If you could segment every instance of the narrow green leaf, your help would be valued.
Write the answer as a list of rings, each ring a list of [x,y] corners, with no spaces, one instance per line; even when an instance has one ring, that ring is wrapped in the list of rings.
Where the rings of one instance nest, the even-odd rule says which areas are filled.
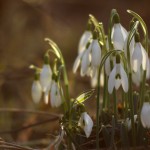
[[[84,92],[76,98],[75,103],[82,103],[86,100],[92,96],[95,90],[94,89]]]
[[[128,133],[127,135],[128,132],[126,128],[126,127],[122,121],[121,126],[121,133],[120,131],[121,136],[120,134],[121,138],[122,148],[125,149],[129,149],[129,144]]]

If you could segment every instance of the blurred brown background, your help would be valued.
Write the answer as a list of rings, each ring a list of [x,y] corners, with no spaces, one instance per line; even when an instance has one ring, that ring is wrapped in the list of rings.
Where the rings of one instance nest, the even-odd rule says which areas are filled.
[[[37,106],[32,101],[30,93],[33,77],[33,71],[28,69],[29,65],[32,64],[37,65],[41,68],[43,61],[43,55],[48,47],[47,43],[43,41],[45,37],[48,37],[55,41],[61,49],[66,61],[70,82],[71,97],[74,97],[83,91],[90,88],[89,82],[89,78],[81,78],[78,74],[73,76],[72,71],[73,63],[77,55],[77,51],[78,43],[79,39],[85,28],[89,13],[93,14],[99,21],[103,22],[107,33],[108,22],[111,9],[116,8],[120,15],[122,24],[128,29],[128,22],[131,17],[125,10],[130,9],[138,13],[145,21],[147,25],[149,31],[150,25],[149,17],[150,15],[149,1],[128,0],[101,0],[97,1],[87,0],[1,0],[0,3],[0,107],[14,107],[28,109],[33,109]],[[1,115],[5,118],[1,118],[1,123],[7,130],[11,126],[10,122],[6,123],[5,117],[10,117],[10,114],[4,117],[2,113]],[[48,106],[43,106],[47,109],[51,108]],[[43,110],[42,107],[38,108]]]

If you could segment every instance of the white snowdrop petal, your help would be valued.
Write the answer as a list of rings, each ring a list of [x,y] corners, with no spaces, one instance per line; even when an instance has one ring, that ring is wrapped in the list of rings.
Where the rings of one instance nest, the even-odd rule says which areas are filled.
[[[121,82],[124,92],[127,92],[128,90],[128,80],[127,75],[122,66],[121,64],[120,67],[120,72],[121,78]]]
[[[32,85],[32,89],[31,92],[32,98],[35,103],[38,103],[40,100],[42,96],[42,89],[39,81],[34,81]]]
[[[74,63],[73,68],[73,73],[77,73],[76,72],[81,62],[81,58],[83,54],[84,53],[80,53],[77,57]]]
[[[97,83],[97,76],[98,74],[96,70],[96,73],[92,75],[91,81],[91,85],[94,89],[96,87]]]
[[[60,93],[58,88],[57,86],[57,90],[56,101],[55,99],[56,103],[55,101],[55,107],[59,107],[62,103]]]
[[[51,83],[51,79],[52,73],[50,66],[46,64],[44,64],[42,70],[40,74],[40,81],[43,91],[45,92],[47,88]]]
[[[87,73],[90,62],[89,57],[89,52],[87,49],[83,55],[81,63],[81,76],[83,76]]]
[[[144,128],[149,128],[150,126],[150,115],[149,117],[150,110],[150,106],[149,102],[144,102],[142,107],[141,114],[141,122]]]
[[[116,71],[116,65],[115,65],[112,71],[109,76],[108,83],[108,92],[111,94],[115,85],[115,81]]]
[[[124,42],[127,37],[128,33],[126,29],[120,24],[121,32],[123,36]]]
[[[96,67],[100,65],[101,55],[101,48],[98,42],[98,40],[93,40],[91,50],[92,48],[92,52],[91,56],[92,54],[91,62],[92,66],[96,66]]]
[[[89,137],[92,131],[93,126],[93,122],[89,115],[85,112],[84,113],[84,123],[85,121],[84,131],[86,135],[87,139]]]
[[[135,85],[136,83],[136,86],[139,86],[141,81],[141,71],[139,69],[137,72],[133,72],[132,75],[132,80]]]
[[[148,61],[148,55],[146,51],[141,44],[142,59],[142,66],[143,70],[146,70],[147,69]]]
[[[125,33],[125,29],[122,28],[120,23],[117,24],[114,24],[113,29],[112,35],[112,39],[114,46],[115,49],[119,50],[123,50],[124,46],[125,38],[125,34],[128,34],[126,33]]]
[[[133,71],[136,72],[139,70],[142,63],[142,55],[140,43],[139,42],[135,44],[135,46],[132,57],[132,63]]]
[[[82,35],[79,42],[78,51],[79,54],[85,50],[86,46],[86,45],[92,36],[92,35],[91,31],[85,31]]]
[[[51,106],[54,107],[58,107],[62,104],[60,92],[57,84],[55,81],[53,81],[50,93],[50,98]]]

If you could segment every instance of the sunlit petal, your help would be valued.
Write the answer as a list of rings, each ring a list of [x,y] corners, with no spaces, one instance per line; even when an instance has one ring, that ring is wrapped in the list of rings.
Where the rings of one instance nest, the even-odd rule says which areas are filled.
[[[133,71],[136,72],[139,70],[142,63],[142,57],[141,46],[139,42],[135,44],[135,46],[132,57],[132,63]]]
[[[92,35],[91,31],[85,31],[82,35],[79,42],[78,51],[79,54],[85,50],[86,46],[86,45],[92,36]]]
[[[143,70],[146,70],[147,69],[148,61],[148,55],[146,51],[141,44],[142,59],[142,66]]]
[[[114,46],[115,49],[119,50],[123,50],[124,46],[124,43],[127,35],[127,31],[122,27],[120,23],[116,23],[118,24],[114,24],[113,29],[112,35],[112,39]]]
[[[77,73],[76,72],[81,62],[81,57],[82,59],[83,52],[79,54],[76,59],[73,66],[73,73]]]
[[[149,116],[150,112],[150,106],[149,102],[144,102],[142,107],[141,114],[141,122],[144,128],[149,128],[150,126],[150,114]]]
[[[84,119],[84,124],[83,129],[85,133],[87,138],[89,137],[92,131],[93,126],[93,122],[91,118],[87,113],[88,112],[84,112],[83,114],[82,112],[83,121]]]
[[[47,88],[51,83],[52,73],[50,66],[51,65],[44,64],[42,70],[40,74],[40,81],[43,91],[45,92]]]

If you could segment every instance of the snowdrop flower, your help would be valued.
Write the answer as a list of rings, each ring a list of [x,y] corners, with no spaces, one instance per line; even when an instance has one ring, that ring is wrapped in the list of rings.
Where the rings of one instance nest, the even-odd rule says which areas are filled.
[[[51,88],[50,93],[50,102],[52,107],[59,107],[62,103],[60,92],[58,85],[58,83],[56,81],[52,80]]]
[[[73,68],[73,71],[75,74],[81,62],[81,67],[80,72],[81,76],[83,76],[87,74],[89,69],[91,59],[90,54],[91,47],[91,43],[88,43],[86,47],[86,50],[85,50],[79,54],[75,61]]]
[[[144,102],[142,107],[141,114],[141,122],[144,128],[150,128],[150,103],[148,102]]]
[[[127,118],[126,118],[125,122],[128,129],[129,130],[131,130],[131,119]],[[136,123],[137,117],[137,115],[134,115],[134,123]]]
[[[141,68],[139,71],[135,72],[132,73],[132,79],[133,83],[137,86],[139,86],[141,81],[141,75],[142,77],[141,73],[142,74]]]
[[[148,55],[144,48],[143,47],[140,42],[139,34],[137,34],[139,33],[135,34],[135,46],[132,57],[132,63],[133,71],[135,72],[139,71],[141,66],[142,66],[142,69],[145,70],[147,69],[148,61]]]
[[[114,17],[114,25],[112,29],[112,34],[111,34],[114,47],[114,49],[121,50],[123,50],[124,46],[124,43],[127,36],[127,32],[125,28],[120,24],[120,19],[118,14],[117,13]]]
[[[92,131],[93,123],[93,122],[91,118],[87,113],[88,112],[83,112],[81,115],[80,120],[79,118],[78,127],[79,125],[82,129],[83,127],[83,129],[85,133],[87,138],[89,137]]]
[[[92,37],[92,34],[90,30],[86,30],[82,35],[79,42],[78,50],[78,54],[82,53],[85,49],[87,44]]]
[[[38,103],[40,100],[42,96],[42,88],[38,79],[38,78],[35,77],[35,80],[33,81],[31,93],[33,101],[36,103]],[[36,76],[36,75],[35,74],[35,76]]]
[[[93,39],[91,45],[91,65],[92,67],[96,67],[96,68],[100,65],[101,57],[101,48],[99,42],[97,38],[99,37],[97,37],[97,33],[95,30],[93,34]]]
[[[120,57],[118,54],[116,57],[116,63],[114,67],[109,76],[108,83],[108,92],[111,94],[113,91],[114,86],[116,90],[120,87],[121,84],[125,93],[126,92],[128,91],[128,80],[127,75],[122,66],[120,62]]]
[[[48,87],[47,87],[45,92],[44,93],[44,100],[45,104],[48,104],[49,100],[49,94],[51,86],[51,85],[50,83]]]
[[[51,82],[52,78],[51,80],[52,76],[52,71],[48,62],[50,61],[47,59],[50,59],[46,56],[45,55],[44,62],[45,60],[40,76],[40,82],[44,93],[46,91],[49,86],[50,86]]]

